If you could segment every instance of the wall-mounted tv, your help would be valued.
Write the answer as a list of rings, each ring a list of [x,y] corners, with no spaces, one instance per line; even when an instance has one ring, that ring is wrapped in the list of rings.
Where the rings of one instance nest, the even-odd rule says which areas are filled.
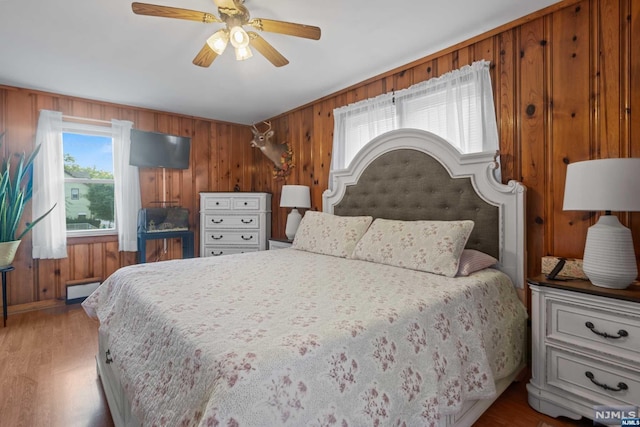
[[[130,162],[128,163],[133,166],[156,168],[188,169],[190,162],[190,148],[191,138],[153,132],[143,131],[132,128],[131,133]]]

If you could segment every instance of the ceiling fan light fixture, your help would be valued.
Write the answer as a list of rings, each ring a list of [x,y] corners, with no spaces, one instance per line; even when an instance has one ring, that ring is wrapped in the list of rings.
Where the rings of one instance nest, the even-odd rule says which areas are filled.
[[[230,33],[229,35],[231,43],[235,48],[246,48],[249,44],[250,41],[249,36],[245,30],[240,26],[235,26],[230,29]]]
[[[241,60],[245,60],[251,58],[253,55],[251,50],[248,46],[246,47],[236,47],[235,50],[236,60],[241,61]]]
[[[229,31],[226,29],[222,29],[215,32],[208,40],[207,38],[207,43],[209,46],[216,54],[221,55],[224,51],[229,41]]]

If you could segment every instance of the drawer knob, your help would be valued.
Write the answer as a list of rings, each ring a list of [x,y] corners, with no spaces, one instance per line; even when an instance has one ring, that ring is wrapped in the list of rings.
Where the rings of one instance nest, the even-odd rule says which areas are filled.
[[[246,219],[241,219],[241,222],[244,224],[249,224],[253,222],[253,219],[245,220]]]
[[[248,236],[248,237],[243,235],[240,237],[244,240],[249,241],[247,240],[252,240],[253,236]]]
[[[244,202],[244,205],[247,206],[248,204],[248,202]]]
[[[617,332],[617,335],[611,335],[605,332],[601,332],[596,330],[594,324],[591,322],[587,322],[586,321],[585,326],[589,329],[595,334],[604,338],[618,339],[621,338],[626,337],[629,335],[627,331],[622,329]]]
[[[622,391],[628,390],[628,385],[623,382],[619,382],[617,385],[617,388],[615,388],[599,382],[595,379],[595,377],[593,373],[589,371],[586,371],[585,374],[586,377],[589,378],[592,383],[604,389],[605,390],[617,392]]]
[[[110,350],[107,350],[105,353],[105,363],[108,364],[112,363],[113,361],[112,356],[111,358]]]
[[[212,222],[215,224],[219,224],[223,223],[223,219],[218,220],[214,219],[212,219]]]

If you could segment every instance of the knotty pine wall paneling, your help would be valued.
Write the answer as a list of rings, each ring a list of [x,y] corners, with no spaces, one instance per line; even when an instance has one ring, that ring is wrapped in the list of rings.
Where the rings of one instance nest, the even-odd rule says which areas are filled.
[[[192,137],[191,167],[186,170],[165,170],[150,168],[140,168],[140,182],[143,207],[157,206],[154,201],[173,200],[190,210],[190,221],[196,237],[195,250],[198,254],[199,191],[233,191],[236,183],[242,191],[253,191],[253,166],[257,160],[249,146],[251,134],[246,126],[173,114],[6,86],[0,86],[0,132],[6,131],[6,137],[2,147],[3,152],[33,151],[39,109],[56,110],[68,115],[100,120],[120,119],[132,121],[136,129],[169,133]],[[67,281],[95,277],[106,278],[117,269],[137,262],[137,252],[118,252],[117,236],[104,236],[96,238],[74,238],[68,240],[68,257],[60,260],[32,260],[31,255],[31,233],[22,240],[14,265],[16,269],[8,275],[9,313],[18,311],[63,304]],[[180,239],[168,239],[166,246],[162,240],[148,242],[148,261],[182,258]],[[31,214],[29,203],[24,219],[29,221]]]
[[[628,59],[626,55],[622,55],[623,71],[621,75],[628,90],[624,97],[624,110],[625,124],[623,136],[629,136],[624,140],[629,143],[630,157],[640,157],[640,120],[638,116],[640,109],[640,54],[637,41],[640,40],[640,5],[638,1],[621,2],[623,6],[621,19],[625,22],[625,30],[623,34],[621,48],[623,52],[633,52]],[[633,240],[636,248],[636,256],[639,256],[640,230],[640,213],[634,213],[629,221],[633,236]],[[631,40],[635,41],[635,48],[631,46]],[[635,116],[631,115],[635,111]]]

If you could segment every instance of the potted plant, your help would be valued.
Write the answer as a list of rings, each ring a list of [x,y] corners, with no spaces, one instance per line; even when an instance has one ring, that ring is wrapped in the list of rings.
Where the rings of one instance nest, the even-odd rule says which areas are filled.
[[[44,214],[27,225],[21,233],[17,234],[26,203],[31,199],[33,175],[32,176],[33,161],[39,150],[39,146],[27,157],[24,153],[20,156],[14,172],[11,168],[11,155],[3,159],[0,168],[0,267],[5,267],[12,263],[21,240],[24,235],[28,232],[41,220],[54,209],[55,205]],[[0,136],[0,144],[4,136],[4,131]]]

